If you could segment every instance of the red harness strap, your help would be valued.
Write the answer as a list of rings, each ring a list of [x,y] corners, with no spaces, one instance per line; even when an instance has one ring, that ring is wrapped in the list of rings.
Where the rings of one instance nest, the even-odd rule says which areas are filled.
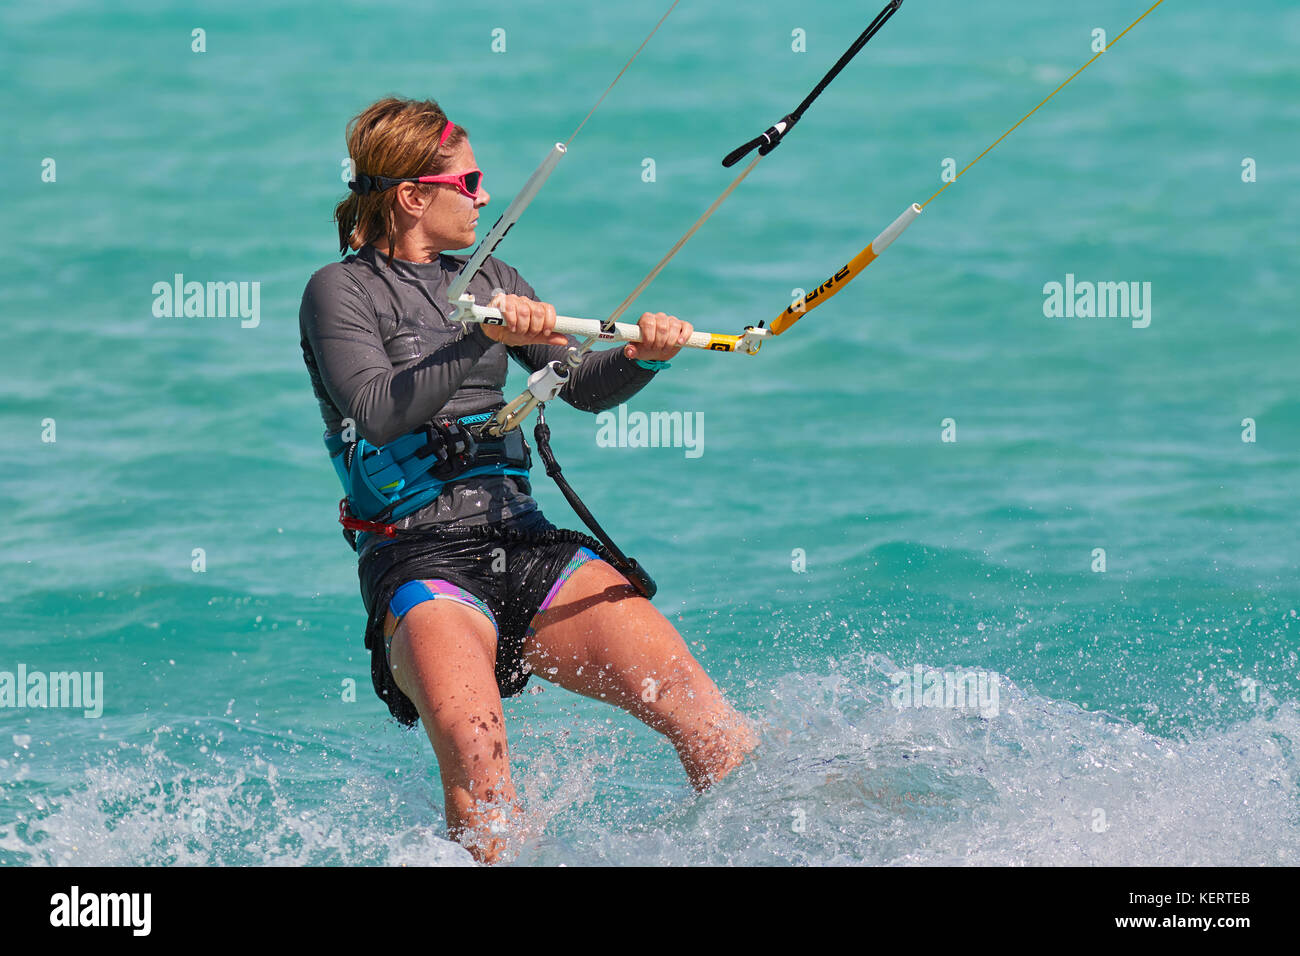
[[[380,534],[389,538],[396,538],[397,530],[395,525],[359,519],[351,515],[348,509],[348,502],[346,497],[340,500],[339,511],[339,522],[346,530]]]

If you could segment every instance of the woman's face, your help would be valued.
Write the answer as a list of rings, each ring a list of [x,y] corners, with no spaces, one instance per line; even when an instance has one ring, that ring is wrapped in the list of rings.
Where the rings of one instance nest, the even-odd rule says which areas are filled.
[[[476,227],[479,217],[479,210],[489,202],[491,196],[480,183],[477,195],[473,200],[463,194],[456,184],[434,184],[429,203],[417,226],[430,248],[441,251],[462,249],[473,245],[476,240]],[[444,174],[453,175],[474,170],[478,166],[467,138],[456,150]]]

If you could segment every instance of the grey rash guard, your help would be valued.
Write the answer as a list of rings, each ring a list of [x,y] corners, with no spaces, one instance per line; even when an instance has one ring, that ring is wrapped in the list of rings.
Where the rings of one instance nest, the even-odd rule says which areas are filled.
[[[446,289],[468,257],[441,255],[437,262],[415,263],[387,258],[371,245],[314,273],[305,290],[300,311],[301,346],[328,435],[342,430],[345,417],[354,421],[357,435],[379,446],[436,419],[459,418],[501,407],[509,354],[531,372],[566,354],[563,346],[536,345],[507,347],[488,338],[477,323],[466,328],[448,319],[453,312]],[[538,510],[527,485],[510,476],[486,476],[453,483],[427,506],[395,523],[402,529],[447,522],[478,524],[516,518]],[[595,412],[616,406],[638,392],[655,374],[623,356],[622,347],[588,355],[560,392],[560,397],[578,409]],[[487,303],[496,289],[537,300],[536,292],[508,265],[490,256],[468,287],[478,303]],[[361,535],[361,554],[387,541]]]

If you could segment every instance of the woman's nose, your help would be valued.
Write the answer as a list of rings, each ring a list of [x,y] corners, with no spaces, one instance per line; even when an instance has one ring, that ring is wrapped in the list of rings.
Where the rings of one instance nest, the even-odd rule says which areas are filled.
[[[490,200],[490,195],[485,188],[480,185],[478,193],[475,199],[475,203],[476,207],[485,206]]]

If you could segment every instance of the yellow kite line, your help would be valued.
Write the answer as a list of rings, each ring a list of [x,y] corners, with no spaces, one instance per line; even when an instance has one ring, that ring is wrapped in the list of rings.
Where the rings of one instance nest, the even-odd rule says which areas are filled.
[[[923,208],[1004,140],[1049,100],[1081,73],[1165,0],[1157,0],[1142,15],[1054,90],[1015,124],[1005,132],[924,203],[912,206],[845,266],[825,282],[785,309],[770,324],[771,335],[779,335],[791,326],[808,311],[822,304],[838,292],[877,258],[887,245],[913,221]],[[726,343],[734,340],[731,349],[742,340],[743,336],[714,336],[720,343],[708,347],[728,351]]]

